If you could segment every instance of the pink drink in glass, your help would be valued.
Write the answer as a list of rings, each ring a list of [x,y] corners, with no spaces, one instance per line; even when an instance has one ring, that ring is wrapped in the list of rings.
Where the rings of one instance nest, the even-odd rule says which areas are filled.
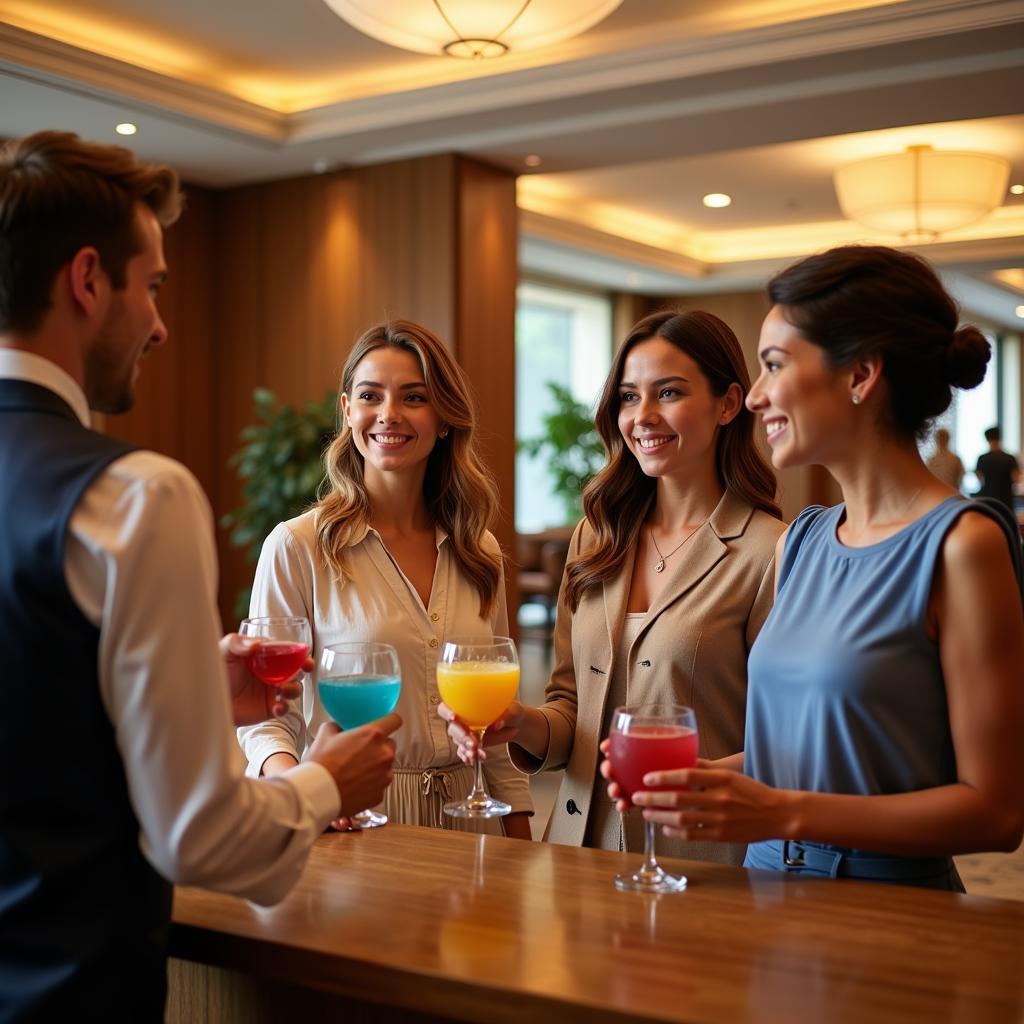
[[[277,686],[291,679],[304,665],[310,649],[307,644],[289,641],[264,640],[259,648],[247,656],[246,660],[250,671],[268,686]]]
[[[614,777],[628,799],[635,792],[642,790],[655,790],[679,787],[644,786],[643,776],[649,772],[694,767],[698,754],[698,736],[695,730],[679,725],[635,725],[626,734],[613,729],[610,735],[610,756]]]

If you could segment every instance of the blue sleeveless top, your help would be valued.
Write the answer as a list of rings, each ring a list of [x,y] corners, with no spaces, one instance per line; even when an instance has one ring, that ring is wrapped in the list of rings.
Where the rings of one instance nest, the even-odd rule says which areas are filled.
[[[926,619],[929,597],[942,542],[960,515],[969,509],[987,511],[954,495],[887,540],[861,548],[844,547],[835,536],[846,506],[806,508],[791,525],[780,566],[777,600],[749,655],[744,772],[775,787],[844,794],[879,795],[907,792],[956,783],[957,770],[938,646],[927,634]]]

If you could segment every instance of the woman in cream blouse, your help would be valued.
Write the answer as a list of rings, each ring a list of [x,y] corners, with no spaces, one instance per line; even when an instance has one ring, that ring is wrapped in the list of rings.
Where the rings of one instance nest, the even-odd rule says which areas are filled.
[[[750,380],[737,339],[727,325],[708,313],[659,312],[640,320],[619,349],[599,401],[595,422],[610,458],[584,492],[585,517],[574,534],[560,594],[555,633],[555,663],[544,706],[535,709],[515,703],[485,737],[485,743],[508,743],[513,763],[528,773],[566,768],[546,836],[554,842],[641,851],[643,823],[636,812],[621,820],[608,798],[599,771],[599,743],[608,733],[613,708],[626,703],[677,702],[696,709],[702,758],[716,757],[742,749],[748,652],[771,606],[774,547],[784,528],[775,499],[775,478],[753,443],[753,417],[743,404]],[[669,845],[659,839],[660,852],[740,864],[743,847],[694,843]],[[473,755],[473,740],[442,704],[440,711],[466,757]]]
[[[443,816],[442,804],[470,792],[473,770],[460,762],[435,711],[440,701],[434,672],[439,649],[447,635],[506,635],[507,625],[502,555],[488,528],[496,507],[495,488],[477,453],[474,438],[475,417],[465,378],[442,343],[426,329],[408,321],[394,321],[371,328],[357,341],[344,366],[341,385],[342,428],[324,456],[330,489],[312,510],[277,527],[265,542],[257,569],[251,605],[251,615],[300,615],[310,620],[316,660],[324,646],[344,641],[378,641],[392,644],[398,651],[403,678],[398,708],[405,724],[394,737],[397,745],[394,779],[380,808],[395,822],[499,832],[529,839],[528,815],[532,812],[527,780],[503,756],[492,759],[485,767],[489,789],[514,809],[503,821],[464,821]],[[295,764],[327,716],[312,685],[306,685],[301,704],[293,701],[286,716],[238,731],[252,774],[272,775]]]

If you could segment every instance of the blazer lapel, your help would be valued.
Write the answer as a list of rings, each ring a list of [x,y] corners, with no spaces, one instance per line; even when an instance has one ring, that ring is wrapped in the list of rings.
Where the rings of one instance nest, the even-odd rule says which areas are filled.
[[[727,490],[716,508],[691,542],[683,550],[681,559],[671,568],[669,578],[648,611],[648,625],[663,611],[704,578],[725,556],[728,550],[727,541],[742,535],[752,514],[753,508]]]
[[[620,572],[611,580],[604,583],[603,592],[606,626],[610,656],[609,677],[611,672],[611,663],[614,659],[623,625],[636,555],[636,545],[633,545],[627,552]]]

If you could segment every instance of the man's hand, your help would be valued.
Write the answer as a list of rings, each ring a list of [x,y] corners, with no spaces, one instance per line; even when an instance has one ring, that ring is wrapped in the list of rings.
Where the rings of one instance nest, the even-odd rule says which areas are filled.
[[[296,699],[302,695],[302,685],[297,677],[276,687],[267,686],[249,671],[246,658],[263,643],[262,638],[250,637],[243,638],[235,632],[221,638],[219,646],[227,670],[234,721],[237,726],[254,724],[286,713],[288,700]],[[302,669],[311,672],[316,666],[310,657]]]
[[[330,772],[338,788],[342,803],[341,813],[347,817],[381,802],[386,788],[391,782],[395,748],[394,741],[389,738],[403,723],[398,713],[392,713],[374,722],[343,733],[333,722],[322,725],[306,756],[306,760],[320,763]]]

